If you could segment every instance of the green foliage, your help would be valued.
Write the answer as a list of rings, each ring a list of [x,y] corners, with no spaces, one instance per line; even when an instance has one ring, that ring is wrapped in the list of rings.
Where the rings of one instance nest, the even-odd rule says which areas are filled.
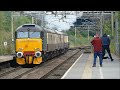
[[[11,20],[11,12],[10,11],[6,11],[5,13],[4,11],[5,18],[4,22],[5,20],[5,22],[3,26],[4,26],[5,31],[11,31],[11,22],[10,24]]]
[[[83,31],[80,33],[83,37],[87,37],[88,36],[88,32],[87,31]]]
[[[4,19],[5,21],[5,16],[3,11],[0,11],[0,31],[5,30],[3,24],[4,26],[5,22]]]
[[[116,38],[116,34],[115,27],[114,25],[113,36],[112,35],[111,23],[111,19],[106,20],[104,22],[104,27],[103,25],[104,29],[104,33],[105,33],[109,34],[111,39],[111,43],[110,48],[112,53],[115,53],[116,51],[116,42],[115,44]],[[120,44],[120,11],[118,11],[118,18],[117,16],[118,20],[118,33],[119,37],[118,35],[119,41]],[[115,18],[116,18],[114,13],[114,17],[113,21],[115,22]],[[120,48],[120,47],[119,46],[119,48]]]
[[[30,17],[21,16],[19,17],[14,18],[14,30],[21,25],[29,23],[31,23],[31,21]]]
[[[118,28],[119,36],[119,41],[120,43],[120,22],[119,24],[119,30]],[[119,23],[120,21],[120,10],[118,13],[118,17]]]
[[[13,53],[14,45],[12,41],[11,40],[11,32],[1,31],[0,32],[1,36],[0,34],[0,55],[4,54],[8,54]],[[4,42],[7,42],[7,46],[4,46]]]
[[[14,42],[12,42],[11,26],[11,11],[0,11],[0,55],[7,54],[11,54],[15,53],[15,47],[14,44],[15,46]],[[14,30],[15,32],[16,28],[23,24],[31,23],[31,17],[21,16],[23,15],[19,16],[13,16],[13,24]],[[4,42],[7,42],[7,46],[4,46]]]
[[[103,28],[104,26],[104,33],[111,34],[111,21],[109,20],[105,20],[104,24]]]
[[[67,34],[68,34],[69,37],[70,47],[78,47],[78,46],[91,45],[90,41],[92,40],[93,37],[91,36],[89,37],[89,40],[88,40],[88,32],[87,31],[80,31],[79,29],[76,29],[76,37],[75,37],[75,32],[74,29],[70,29],[70,30],[66,31]],[[75,40],[77,41],[75,42]],[[76,38],[76,39],[75,39]]]
[[[10,31],[10,27],[11,23],[10,24],[11,18],[11,13],[8,11],[0,11],[0,30],[3,31]]]
[[[111,41],[111,43],[110,48],[112,53],[116,52],[115,51],[115,43],[112,42],[114,42],[114,38],[116,37],[112,36],[112,31],[111,27],[112,29],[111,24],[111,19],[107,19],[109,20],[104,20],[103,31],[105,33],[108,35],[110,35]]]

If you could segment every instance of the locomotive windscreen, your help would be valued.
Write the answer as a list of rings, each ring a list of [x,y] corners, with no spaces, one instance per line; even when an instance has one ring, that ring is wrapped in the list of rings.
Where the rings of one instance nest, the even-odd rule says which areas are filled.
[[[40,32],[17,32],[17,38],[40,38]]]

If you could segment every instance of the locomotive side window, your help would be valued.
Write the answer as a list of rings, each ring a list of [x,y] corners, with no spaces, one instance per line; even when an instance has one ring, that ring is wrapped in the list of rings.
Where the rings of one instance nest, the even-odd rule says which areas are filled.
[[[28,38],[28,32],[17,32],[17,38]]]
[[[30,36],[28,37],[33,38],[40,38],[40,32],[29,32],[29,33]]]

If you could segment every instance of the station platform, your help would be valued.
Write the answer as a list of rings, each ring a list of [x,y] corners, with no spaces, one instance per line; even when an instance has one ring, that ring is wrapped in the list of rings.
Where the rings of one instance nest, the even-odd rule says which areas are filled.
[[[80,55],[80,56],[74,63],[61,78],[62,79],[120,79],[120,58],[113,54],[112,55],[112,56],[114,60],[115,61],[111,61],[110,59],[103,59],[103,67],[100,67],[99,62],[99,58],[97,57],[96,63],[96,67],[92,67],[93,63],[93,53],[84,53]]]
[[[0,63],[8,61],[13,60],[13,55],[7,55],[3,56],[0,56]]]

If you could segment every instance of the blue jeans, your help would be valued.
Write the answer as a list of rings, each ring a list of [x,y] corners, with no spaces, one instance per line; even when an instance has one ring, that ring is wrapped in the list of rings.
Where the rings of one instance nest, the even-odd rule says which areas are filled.
[[[92,64],[96,65],[96,61],[98,55],[99,57],[99,61],[101,66],[102,64],[102,52],[94,52],[94,63]]]

